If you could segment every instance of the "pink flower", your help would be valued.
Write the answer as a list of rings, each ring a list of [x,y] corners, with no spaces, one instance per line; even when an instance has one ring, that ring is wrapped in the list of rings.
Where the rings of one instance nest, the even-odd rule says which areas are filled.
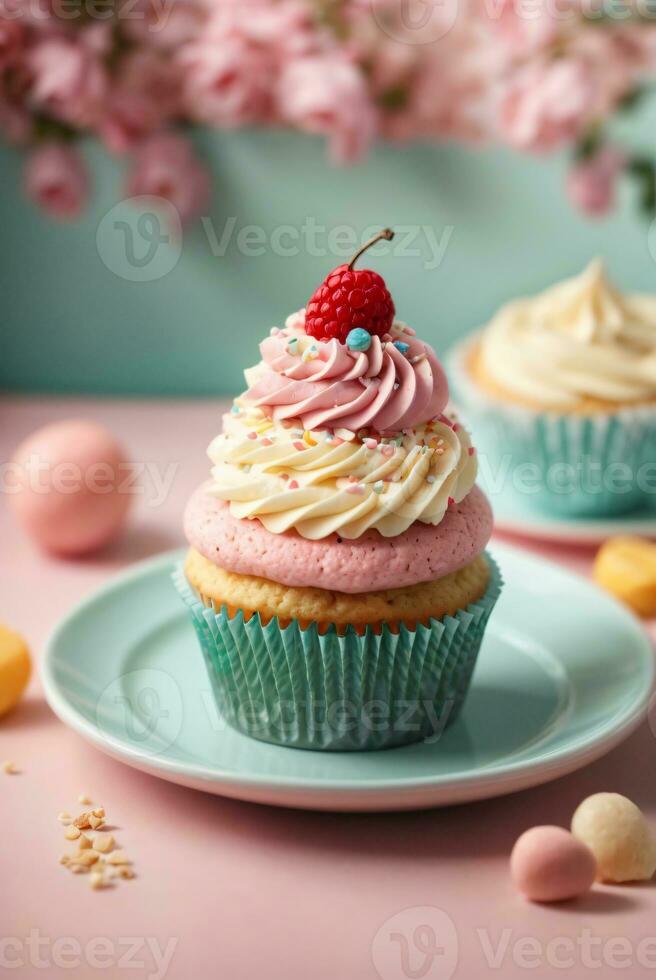
[[[296,0],[284,0],[275,4],[262,0],[223,0],[214,9],[208,24],[197,40],[182,46],[178,58],[184,72],[185,105],[194,118],[216,125],[229,127],[246,125],[255,122],[272,122],[274,107],[272,94],[283,67],[290,58],[311,52],[328,43],[328,36],[315,29],[307,3]]]
[[[60,119],[73,125],[81,127],[91,125],[97,117],[107,88],[106,73],[95,53],[89,48],[70,40],[62,38],[53,38],[40,41],[30,53],[29,64],[34,76],[31,97],[35,104]]]
[[[566,189],[569,200],[574,206],[590,216],[603,216],[613,207],[617,179],[626,164],[626,156],[618,148],[611,146],[604,146],[594,155],[573,165],[567,174]]]
[[[551,6],[547,0],[542,0],[537,6],[533,5],[528,10],[522,0],[483,0],[481,7],[481,14],[487,24],[514,55],[525,57],[544,48],[555,40],[562,26],[572,22],[578,15],[578,4],[569,0],[559,0],[558,4]]]
[[[89,24],[79,29],[79,36],[83,46],[89,54],[94,54],[102,58],[111,55],[114,42],[112,25],[107,21],[96,22],[89,23]]]
[[[162,50],[173,50],[197,37],[203,28],[207,18],[207,10],[203,3],[192,0],[176,0],[172,3],[165,3],[160,0],[123,0],[119,7],[119,16],[123,33],[134,42],[147,48],[154,48]]]
[[[179,114],[181,106],[180,79],[176,65],[156,51],[145,48],[137,48],[122,59],[116,79],[112,85],[103,106],[102,116],[99,123],[99,133],[106,146],[114,153],[124,153],[138,142]]]
[[[176,208],[182,223],[198,216],[208,204],[210,195],[210,179],[208,173],[195,157],[187,140],[175,133],[160,133],[147,139],[137,148],[134,158],[133,167],[126,184],[126,194],[131,197],[144,195],[160,197],[168,201]]]
[[[179,57],[184,73],[184,99],[189,112],[194,118],[215,125],[230,127],[245,125],[268,117],[270,113],[272,79],[270,60],[266,51],[250,45],[243,37],[228,37],[218,42],[205,34],[202,40],[183,47]]]
[[[15,20],[8,20],[0,17],[0,72],[16,63],[22,52],[24,37],[24,28],[22,24]]]
[[[55,143],[39,145],[32,150],[26,162],[24,177],[26,191],[29,197],[48,213],[61,220],[72,220],[79,216],[86,204],[89,191],[89,183],[87,171],[83,161],[78,152],[72,147]]]
[[[594,113],[596,91],[589,72],[583,62],[564,58],[548,62],[529,65],[514,77],[503,96],[500,109],[500,126],[502,134],[513,147],[534,152],[548,152],[577,138]]]
[[[332,159],[341,163],[355,160],[363,155],[373,139],[377,126],[377,113],[370,99],[364,77],[360,69],[348,61],[328,54],[292,60],[283,70],[277,93],[277,103],[281,119],[308,132],[328,136]]]

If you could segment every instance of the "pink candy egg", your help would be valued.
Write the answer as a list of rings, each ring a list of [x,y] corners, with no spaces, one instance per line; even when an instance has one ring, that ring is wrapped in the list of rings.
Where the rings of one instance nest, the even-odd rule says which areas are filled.
[[[511,876],[516,886],[528,899],[538,902],[550,902],[573,898],[582,895],[590,889],[595,879],[596,871],[596,861],[590,849],[572,836],[570,832],[558,826],[537,826],[528,830],[519,837],[514,846],[510,860]]]
[[[123,525],[132,497],[129,491],[129,471],[123,452],[111,433],[99,425],[85,420],[68,420],[43,427],[30,435],[15,451],[7,478],[8,499],[19,522],[43,549],[61,555],[81,555],[96,550],[111,540]]]

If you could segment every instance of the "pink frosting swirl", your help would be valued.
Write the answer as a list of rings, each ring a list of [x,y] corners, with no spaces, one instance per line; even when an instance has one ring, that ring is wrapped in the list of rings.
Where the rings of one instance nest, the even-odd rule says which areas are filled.
[[[446,376],[431,347],[417,339],[410,328],[395,324],[389,338],[372,337],[372,344],[366,352],[353,351],[336,340],[324,342],[308,337],[303,327],[303,316],[298,314],[288,319],[285,330],[275,332],[259,345],[263,363],[254,382],[244,396],[246,400],[277,420],[298,418],[306,429],[328,427],[354,430],[369,427],[381,433],[415,427],[444,412],[449,396]],[[396,340],[408,346],[403,352],[393,344]]]

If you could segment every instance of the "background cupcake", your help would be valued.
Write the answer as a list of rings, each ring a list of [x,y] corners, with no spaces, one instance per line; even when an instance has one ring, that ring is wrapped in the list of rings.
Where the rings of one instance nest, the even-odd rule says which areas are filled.
[[[450,353],[449,365],[453,394],[474,427],[492,479],[510,482],[539,508],[572,515],[609,515],[630,511],[656,495],[656,297],[621,295],[607,280],[602,262],[596,259],[580,276],[555,285],[537,297],[516,300],[504,306],[484,329]]]
[[[327,749],[379,748],[434,736],[456,717],[466,693],[488,618],[501,587],[498,571],[484,550],[491,532],[491,513],[484,495],[474,486],[478,464],[468,434],[446,410],[449,393],[445,375],[432,349],[394,317],[394,305],[382,279],[373,271],[352,269],[354,260],[331,273],[305,309],[290,317],[261,344],[262,362],[246,373],[248,388],[224,419],[223,433],[209,446],[213,478],[193,495],[185,514],[185,530],[192,548],[176,583],[189,606],[221,711],[234,726],[257,737],[287,745]]]

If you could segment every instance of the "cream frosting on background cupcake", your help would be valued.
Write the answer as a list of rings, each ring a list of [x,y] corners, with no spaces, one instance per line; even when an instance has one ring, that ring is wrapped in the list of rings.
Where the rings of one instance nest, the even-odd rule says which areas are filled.
[[[477,431],[480,450],[487,455],[486,463],[494,468],[512,456],[511,474],[529,462],[539,467],[539,484],[528,497],[543,508],[579,515],[601,515],[628,511],[653,497],[656,486],[656,360],[656,296],[624,295],[609,282],[602,262],[596,259],[578,276],[552,286],[536,297],[519,299],[504,305],[485,328],[450,354],[449,367],[455,396]]]
[[[235,401],[209,451],[212,478],[192,495],[184,519],[191,550],[177,584],[189,605],[221,711],[233,725],[257,737],[299,747],[342,749],[383,747],[421,739],[456,716],[466,692],[488,618],[501,586],[497,569],[484,551],[493,526],[488,502],[475,484],[478,463],[469,435],[447,408],[449,384],[433,350],[393,316],[393,305],[380,277],[368,270],[352,271],[352,264],[333,271],[321,288],[334,291],[340,321],[313,323],[305,309],[289,317],[283,329],[274,328],[260,346],[261,362],[246,372],[247,390]],[[308,311],[331,309],[330,303],[309,301]],[[375,701],[378,723],[373,727],[368,713]],[[361,323],[374,323],[378,333],[365,330]],[[366,320],[368,308],[381,316]]]

